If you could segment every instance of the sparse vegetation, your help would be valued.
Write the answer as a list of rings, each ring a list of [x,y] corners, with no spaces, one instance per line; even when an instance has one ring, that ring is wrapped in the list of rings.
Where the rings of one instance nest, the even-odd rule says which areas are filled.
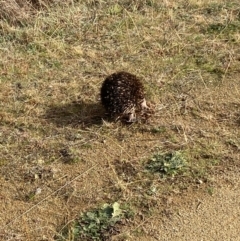
[[[159,153],[155,154],[147,164],[146,167],[146,169],[153,173],[158,173],[162,175],[162,176],[166,176],[165,175],[174,177],[177,174],[184,171],[184,168],[186,171],[187,163],[182,154],[183,153],[177,152],[173,152],[175,153],[169,153],[163,154]]]
[[[104,225],[96,226],[96,221],[105,211],[99,207],[104,203],[127,203],[135,214],[129,225],[117,225],[117,234],[129,234],[127,239],[107,233],[109,239],[128,240],[150,240],[152,226],[146,221],[149,216],[156,222],[160,222],[163,215],[167,215],[165,198],[170,196],[179,200],[182,194],[191,196],[196,192],[215,193],[213,176],[228,168],[235,169],[239,168],[240,104],[240,83],[239,79],[240,47],[240,9],[239,0],[165,1],[146,0],[132,1],[126,0],[122,1],[104,0],[69,1],[45,0],[40,1],[10,0],[0,2],[0,201],[1,199],[0,240],[51,240],[62,235],[65,240],[76,241],[75,231],[91,240],[102,235],[102,227],[116,221],[106,218]],[[127,71],[140,77],[146,88],[146,99],[156,111],[147,123],[137,123],[128,126],[108,121],[99,100],[100,85],[106,76],[120,70]],[[163,179],[146,170],[146,162],[153,157],[149,169],[176,177]],[[178,175],[185,165],[187,161],[187,175]],[[89,233],[81,232],[84,222]],[[78,216],[86,210],[94,210],[82,216]],[[67,230],[64,237],[62,230]],[[89,229],[90,222],[94,227]]]
[[[125,220],[130,218],[132,215],[132,211],[128,209],[122,209],[116,201],[113,205],[105,204],[101,208],[92,210],[85,213],[76,221],[71,226],[67,228],[67,235],[62,234],[64,235],[58,240],[102,240],[100,241],[108,240],[111,236],[119,233],[117,226],[118,225],[119,227],[123,224]]]

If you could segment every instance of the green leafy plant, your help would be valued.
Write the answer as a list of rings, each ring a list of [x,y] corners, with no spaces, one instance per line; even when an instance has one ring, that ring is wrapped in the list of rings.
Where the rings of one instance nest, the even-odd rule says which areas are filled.
[[[185,169],[187,165],[186,161],[183,156],[182,153],[178,152],[174,152],[172,153],[168,153],[164,154],[158,153],[153,156],[149,161],[146,166],[146,169],[151,172],[154,173],[159,173],[163,175],[175,176],[176,174]]]
[[[94,240],[98,241],[99,240],[103,241],[104,240],[108,240],[110,236],[119,233],[119,226],[123,223],[124,219],[129,218],[133,213],[127,208],[121,208],[119,203],[116,202],[111,205],[109,204],[104,204],[101,208],[92,210],[82,214],[80,218],[74,222],[74,224],[69,227],[67,233],[63,234],[60,240],[68,240],[69,236],[72,238],[70,240],[78,241],[79,240]],[[68,236],[68,238],[64,238],[64,237]]]

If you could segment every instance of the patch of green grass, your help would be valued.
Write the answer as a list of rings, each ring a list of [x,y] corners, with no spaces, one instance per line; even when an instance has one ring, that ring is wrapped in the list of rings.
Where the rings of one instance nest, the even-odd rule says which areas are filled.
[[[216,15],[222,12],[225,7],[224,4],[220,3],[210,3],[209,5],[202,10],[204,14],[209,15]]]
[[[231,22],[226,24],[220,23],[215,23],[208,25],[207,30],[206,28],[206,33],[211,34],[223,34],[228,35],[234,33],[239,32],[240,28],[240,23],[238,22]]]
[[[161,133],[165,133],[166,132],[166,128],[163,126],[158,126],[154,127],[151,129],[151,133],[156,134]]]
[[[207,193],[211,196],[213,196],[214,192],[214,187],[210,186],[207,188]]]
[[[113,15],[117,15],[121,13],[122,13],[123,9],[118,3],[117,3],[113,5],[108,8],[108,10],[109,14]]]
[[[6,161],[4,160],[0,160],[0,167],[5,165]]]
[[[81,217],[77,220],[69,227],[62,233],[62,237],[56,240],[68,240],[71,236],[70,240],[74,241],[81,240],[92,240],[101,241],[108,240],[110,236],[114,235],[119,233],[119,226],[116,225],[121,225],[125,219],[129,219],[133,214],[129,208],[123,207],[120,208],[120,204],[116,202],[111,205],[109,204],[105,204],[100,208],[91,210],[81,215]]]
[[[181,172],[185,170],[187,166],[187,163],[182,153],[175,151],[177,152],[172,152],[164,154],[160,153],[155,154],[146,165],[146,169],[153,173],[160,173],[162,177],[163,176],[174,176]]]
[[[36,192],[31,192],[25,196],[25,200],[27,201],[31,201],[34,200],[36,194],[34,193]]]
[[[239,151],[240,149],[240,141],[239,140],[229,139],[230,140],[226,140],[226,144],[227,144],[235,149]]]

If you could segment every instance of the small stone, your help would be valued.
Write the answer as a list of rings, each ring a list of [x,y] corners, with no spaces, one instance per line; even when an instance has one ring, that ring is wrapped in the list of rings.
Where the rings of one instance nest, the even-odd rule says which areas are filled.
[[[37,188],[35,192],[35,195],[39,195],[42,191],[42,189],[41,188]]]
[[[197,182],[199,184],[203,184],[203,181],[200,179],[198,179]]]

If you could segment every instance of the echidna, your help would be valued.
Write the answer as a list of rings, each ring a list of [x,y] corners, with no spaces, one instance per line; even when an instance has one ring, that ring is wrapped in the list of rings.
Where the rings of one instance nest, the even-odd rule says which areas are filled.
[[[115,118],[116,120],[119,119],[124,120],[128,122],[135,122],[137,113],[145,110],[149,108],[146,103],[144,96],[144,88],[142,82],[134,75],[127,72],[122,71],[120,72],[114,73],[107,77],[104,81],[101,88],[101,101],[106,110],[110,116]]]

